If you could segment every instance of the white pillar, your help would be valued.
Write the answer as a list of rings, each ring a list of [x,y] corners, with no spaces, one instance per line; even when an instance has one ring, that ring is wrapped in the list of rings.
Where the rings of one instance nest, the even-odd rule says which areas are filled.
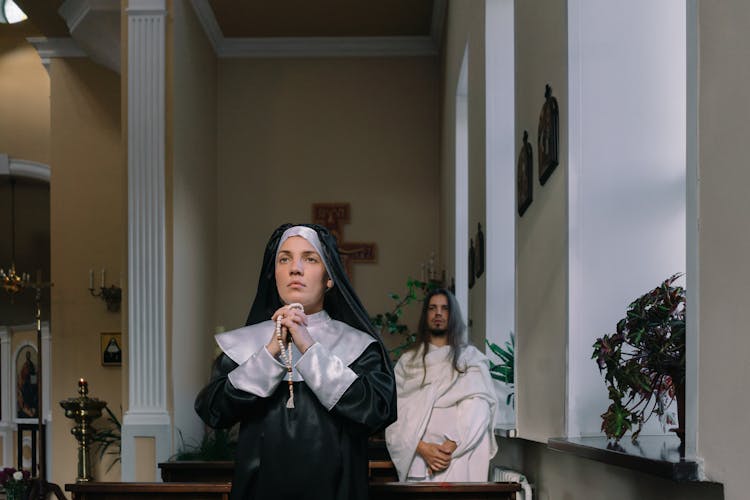
[[[122,481],[135,481],[135,439],[141,437],[154,438],[157,463],[166,460],[171,452],[171,423],[167,408],[166,351],[165,185],[165,40],[166,0],[130,0],[127,10],[128,22],[128,267],[129,401],[128,410],[124,417],[122,431]]]
[[[15,392],[13,389],[13,374],[12,372],[10,332],[8,328],[4,326],[0,326],[0,382],[2,385],[2,397],[0,401],[2,417],[0,421],[0,434],[3,439],[2,462],[5,467],[15,466],[13,455],[13,434],[15,427],[13,420],[15,406],[12,404],[15,400]]]

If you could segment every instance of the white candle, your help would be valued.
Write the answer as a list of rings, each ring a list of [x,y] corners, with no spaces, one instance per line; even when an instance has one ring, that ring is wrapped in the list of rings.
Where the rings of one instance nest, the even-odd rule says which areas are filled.
[[[93,269],[89,269],[89,289],[93,289],[94,287],[94,273]]]

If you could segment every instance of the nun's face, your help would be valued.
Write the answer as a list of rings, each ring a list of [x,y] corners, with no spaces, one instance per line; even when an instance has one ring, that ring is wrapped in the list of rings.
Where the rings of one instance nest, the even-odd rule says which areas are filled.
[[[326,270],[322,259],[313,246],[304,238],[300,236],[292,236],[285,240],[279,250],[276,261],[275,270],[275,275],[278,293],[281,299],[285,304],[300,303],[304,306],[305,314],[311,314],[323,309],[324,295],[329,281],[326,275]]]

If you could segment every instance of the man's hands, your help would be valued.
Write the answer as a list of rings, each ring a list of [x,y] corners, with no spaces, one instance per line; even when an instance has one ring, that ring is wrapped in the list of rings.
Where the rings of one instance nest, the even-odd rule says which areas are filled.
[[[291,333],[292,339],[298,350],[303,354],[315,342],[310,335],[306,328],[307,322],[306,316],[302,311],[284,306],[276,311],[273,315],[271,319],[275,322],[279,314],[284,316],[281,322],[282,332],[282,338],[285,338],[287,333]],[[275,335],[266,346],[270,354],[276,357],[280,354],[280,348]]]
[[[431,473],[443,471],[447,469],[451,462],[453,450],[454,452],[458,444],[450,440],[446,440],[442,444],[428,443],[420,440],[416,451],[425,461]]]

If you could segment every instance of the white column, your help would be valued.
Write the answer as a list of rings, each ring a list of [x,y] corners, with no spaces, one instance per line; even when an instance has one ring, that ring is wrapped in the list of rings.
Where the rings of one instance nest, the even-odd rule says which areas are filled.
[[[49,321],[41,322],[41,337],[40,356],[42,360],[43,408],[45,424],[45,474],[48,478],[52,477],[54,464],[50,457],[52,457],[52,445],[53,441],[52,426],[52,407],[50,398],[51,375],[52,371],[51,360],[51,334]]]
[[[122,431],[122,481],[135,481],[135,439],[141,437],[154,438],[157,462],[166,460],[171,452],[171,425],[167,407],[166,362],[166,344],[165,193],[165,40],[166,0],[130,0],[127,10],[128,20],[128,228],[129,408],[124,417]]]
[[[15,466],[13,455],[13,433],[15,426],[13,422],[13,413],[15,406],[15,393],[13,386],[10,334],[9,330],[4,326],[0,326],[0,382],[2,385],[2,397],[0,402],[2,414],[2,418],[0,421],[0,434],[3,439],[2,462],[5,467]]]
[[[515,79],[507,77],[514,72],[514,0],[487,0],[485,4],[485,34],[486,178],[486,229],[485,233],[486,251],[486,302],[485,309],[486,339],[502,347],[515,329],[515,232],[516,214],[515,191]],[[507,396],[512,390],[498,381],[495,386],[499,401],[496,423],[504,427],[515,427],[515,412],[513,406],[506,405]],[[488,356],[497,362],[493,354],[488,352]]]
[[[466,340],[470,339],[469,312],[468,263],[469,241],[468,215],[469,209],[469,151],[468,139],[469,135],[468,124],[468,44],[467,42],[462,59],[456,91],[455,120],[455,221],[454,229],[455,251],[455,296],[460,307],[466,316],[467,328]]]

